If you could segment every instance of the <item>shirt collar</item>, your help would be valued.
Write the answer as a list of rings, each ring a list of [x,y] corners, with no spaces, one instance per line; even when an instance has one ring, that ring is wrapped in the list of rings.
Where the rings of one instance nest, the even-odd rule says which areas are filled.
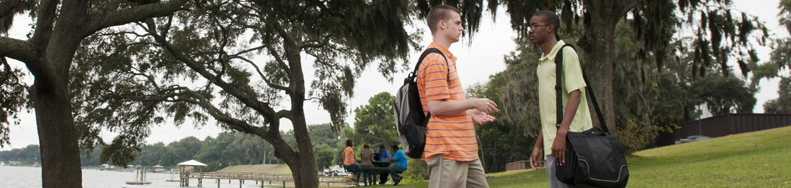
[[[454,59],[456,58],[447,48],[440,44],[435,42],[433,42],[427,47],[430,48],[436,48],[440,50],[448,59]]]
[[[562,46],[565,45],[565,42],[561,40],[560,39],[552,49],[549,54],[544,55],[543,52],[541,58],[538,60],[540,61],[544,61],[551,57],[554,58]]]

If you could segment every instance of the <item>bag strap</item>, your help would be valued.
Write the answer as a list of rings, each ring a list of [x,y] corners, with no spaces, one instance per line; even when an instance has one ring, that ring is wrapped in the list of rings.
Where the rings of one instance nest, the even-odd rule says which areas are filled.
[[[441,55],[442,55],[445,60],[448,73],[446,77],[447,82],[450,83],[449,79],[450,75],[449,67],[449,63],[446,56],[440,50],[436,48],[427,48],[421,55],[412,73],[408,76],[410,78],[407,80],[414,80],[417,76],[417,72],[423,60],[428,55],[432,53],[437,53]],[[429,110],[426,117],[428,117],[424,124],[425,126],[428,122],[428,118],[429,120],[431,116],[431,112]]]
[[[559,129],[563,119],[563,115],[562,92],[562,84],[561,77],[562,79],[563,61],[563,49],[568,46],[569,47],[576,51],[576,49],[573,45],[569,44],[564,44],[561,48],[557,53],[554,60],[556,65],[556,84],[555,88],[556,92],[556,102],[557,122],[556,127]],[[601,125],[602,133],[610,133],[603,118],[603,116],[597,101],[592,87],[589,83],[584,70],[581,65],[580,67],[583,75],[583,79],[587,86],[586,89],[590,95],[593,103],[596,114]]]
[[[435,48],[428,48],[422,53],[413,71],[410,76],[411,77],[415,77],[417,76],[417,72],[423,60],[428,55],[432,53],[437,53],[443,56],[443,57],[446,61],[446,67],[448,70],[447,81],[450,82],[449,79],[449,75],[450,73],[449,68],[449,64],[447,60],[447,58],[439,49]]]

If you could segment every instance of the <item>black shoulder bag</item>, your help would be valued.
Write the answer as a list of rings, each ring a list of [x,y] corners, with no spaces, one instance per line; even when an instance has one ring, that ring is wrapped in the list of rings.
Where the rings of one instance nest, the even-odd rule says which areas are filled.
[[[567,137],[567,150],[565,154],[565,159],[566,163],[556,169],[556,175],[558,180],[565,183],[583,187],[625,187],[627,183],[629,176],[623,145],[617,138],[611,135],[607,127],[597,102],[592,88],[587,79],[583,70],[582,72],[584,81],[588,85],[586,88],[591,97],[598,119],[601,123],[601,127],[594,126],[590,129],[582,132],[568,132]],[[577,51],[572,45],[566,44],[560,50],[555,57],[556,71],[556,76],[557,128],[559,129],[563,119],[562,89],[563,49],[568,46]]]

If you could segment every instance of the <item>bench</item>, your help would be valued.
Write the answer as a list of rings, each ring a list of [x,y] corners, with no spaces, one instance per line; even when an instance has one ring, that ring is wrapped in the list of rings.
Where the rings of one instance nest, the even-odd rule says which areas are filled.
[[[390,161],[374,161],[372,162],[373,166],[371,167],[366,167],[360,166],[362,172],[367,172],[373,174],[383,173],[385,172],[389,173],[390,171],[389,167],[394,162]],[[353,169],[347,168],[345,165],[343,166],[346,171],[350,171]],[[357,164],[360,165],[361,161],[357,159]],[[401,173],[404,171],[397,171],[397,173]]]
[[[390,167],[363,167],[361,166],[360,168],[362,172],[366,172],[370,174],[377,174],[386,172],[389,173],[390,171]],[[397,171],[397,173],[401,173],[404,171]]]

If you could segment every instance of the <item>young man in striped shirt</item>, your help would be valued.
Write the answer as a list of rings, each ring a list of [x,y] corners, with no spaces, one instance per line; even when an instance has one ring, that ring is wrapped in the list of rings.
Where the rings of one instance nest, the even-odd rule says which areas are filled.
[[[431,8],[426,20],[433,35],[433,41],[427,48],[437,48],[443,54],[435,53],[429,54],[423,59],[418,71],[417,81],[424,112],[431,112],[431,116],[427,126],[426,137],[426,145],[423,153],[422,160],[427,161],[430,178],[429,188],[445,187],[489,187],[485,178],[485,174],[478,156],[478,147],[473,122],[480,124],[491,122],[495,118],[487,114],[497,111],[496,105],[493,101],[484,98],[476,99],[467,99],[456,71],[456,57],[448,49],[452,43],[458,42],[463,30],[458,9],[444,5],[438,5]]]

